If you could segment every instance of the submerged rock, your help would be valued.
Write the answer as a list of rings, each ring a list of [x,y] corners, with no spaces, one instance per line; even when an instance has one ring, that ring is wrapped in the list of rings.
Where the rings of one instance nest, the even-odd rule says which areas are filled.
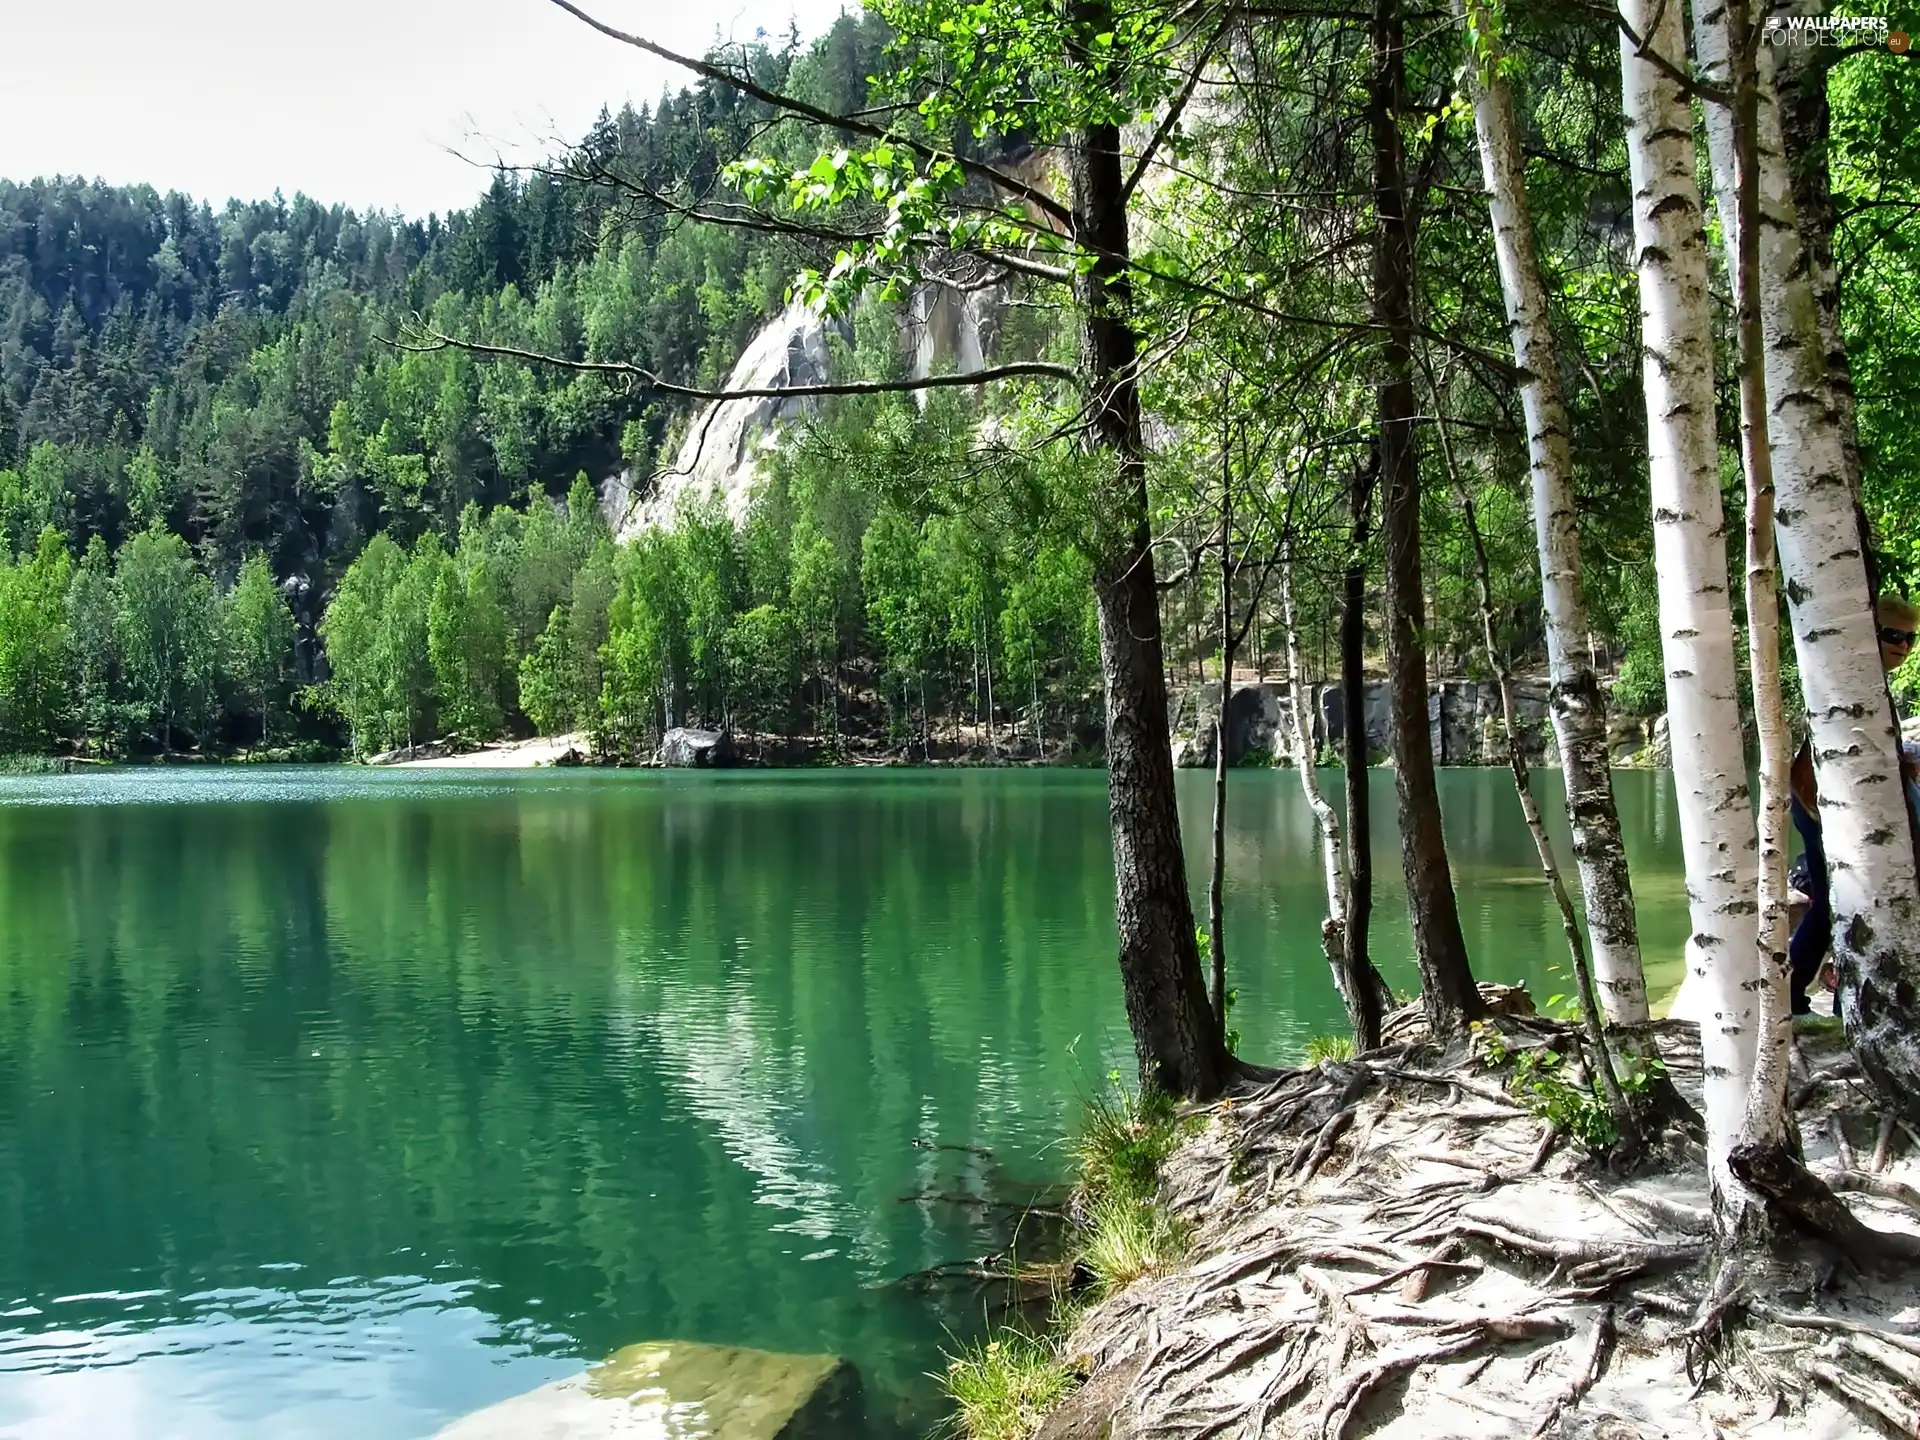
[[[659,764],[672,768],[723,768],[738,764],[741,757],[729,732],[676,727],[665,732],[659,754]]]
[[[437,1440],[601,1440],[605,1437],[629,1437],[633,1440],[851,1440],[863,1433],[858,1372],[847,1362],[834,1356],[803,1356],[690,1342],[662,1342],[627,1346],[581,1375],[555,1382],[463,1418],[440,1431]]]

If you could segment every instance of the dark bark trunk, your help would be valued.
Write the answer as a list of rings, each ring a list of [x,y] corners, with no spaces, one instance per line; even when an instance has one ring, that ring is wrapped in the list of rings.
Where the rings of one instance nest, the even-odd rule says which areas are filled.
[[[1229,726],[1234,645],[1232,599],[1231,476],[1223,464],[1222,525],[1220,551],[1219,623],[1222,679],[1216,717],[1215,775],[1208,898],[1208,928],[1211,964],[1211,1003],[1224,1045],[1226,1032],[1226,966],[1223,910],[1225,823],[1228,796]]]
[[[1369,512],[1377,459],[1355,481],[1351,497],[1351,558],[1345,576],[1340,635],[1343,754],[1349,887],[1343,957],[1348,977],[1346,993],[1356,1045],[1362,1051],[1379,1047],[1385,1010],[1392,1004],[1392,995],[1370,957],[1369,941],[1373,883],[1364,653],[1365,644],[1366,548],[1369,537]]]
[[[1119,969],[1142,1083],[1195,1099],[1218,1094],[1231,1070],[1201,972],[1177,813],[1159,604],[1152,553],[1139,401],[1134,374],[1138,349],[1124,260],[1128,250],[1119,129],[1105,124],[1079,133],[1069,159],[1076,237],[1102,258],[1074,283],[1091,425],[1088,439],[1112,460],[1112,530],[1098,550],[1095,581],[1106,714],[1110,814],[1115,862]],[[1069,13],[1083,61],[1096,34],[1112,32],[1111,11],[1105,0],[1074,0]]]
[[[1469,966],[1447,862],[1428,726],[1428,682],[1420,546],[1420,471],[1413,438],[1417,414],[1412,376],[1412,314],[1413,224],[1408,212],[1398,117],[1404,102],[1404,36],[1397,0],[1376,0],[1372,31],[1371,122],[1376,204],[1375,315],[1382,334],[1379,424],[1387,614],[1387,662],[1403,868],[1425,1012],[1436,1035],[1455,1034],[1485,1011]]]

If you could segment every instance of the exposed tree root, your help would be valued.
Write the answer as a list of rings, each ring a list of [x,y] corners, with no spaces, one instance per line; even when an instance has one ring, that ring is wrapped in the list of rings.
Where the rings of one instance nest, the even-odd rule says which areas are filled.
[[[1581,1360],[1563,1385],[1554,1395],[1541,1418],[1530,1433],[1535,1440],[1549,1433],[1561,1422],[1563,1415],[1577,1405],[1598,1379],[1615,1335],[1613,1308],[1609,1306],[1603,1309],[1592,1325]]]
[[[1195,1226],[1193,1257],[1184,1269],[1143,1281],[1085,1312],[1067,1347],[1094,1379],[1041,1428],[1041,1440],[1322,1440],[1656,1433],[1704,1440],[1779,1416],[1815,1416],[1830,1434],[1907,1423],[1920,1374],[1920,1341],[1887,1321],[1912,1295],[1875,1279],[1875,1267],[1920,1251],[1920,1235],[1868,1229],[1842,1196],[1861,1195],[1883,1223],[1920,1225],[1912,1197],[1920,1166],[1890,1157],[1887,1175],[1835,1165],[1831,1141],[1813,1148],[1821,1172],[1762,1153],[1742,1160],[1780,1218],[1862,1259],[1837,1290],[1809,1290],[1801,1267],[1792,1304],[1772,1300],[1773,1266],[1712,1266],[1705,1173],[1684,1144],[1654,1150],[1631,1182],[1585,1158],[1463,1054],[1416,1045],[1402,1023],[1392,1049],[1275,1078],[1205,1112],[1210,1122],[1164,1166],[1162,1200]],[[1698,1047],[1688,1027],[1650,1026],[1642,1034],[1659,1048],[1686,1104],[1698,1099]],[[1830,1055],[1812,1056],[1826,1097],[1846,1099]],[[1563,1044],[1548,1021],[1505,1019],[1540,1044]],[[1827,1112],[1816,1094],[1803,1133],[1825,1139]]]
[[[1831,1240],[1860,1268],[1920,1262],[1920,1237],[1899,1232],[1877,1231],[1866,1226],[1827,1185],[1784,1147],[1777,1145],[1736,1147],[1728,1161],[1735,1176],[1766,1199],[1773,1210],[1812,1238]],[[1850,1147],[1842,1156],[1851,1160]]]

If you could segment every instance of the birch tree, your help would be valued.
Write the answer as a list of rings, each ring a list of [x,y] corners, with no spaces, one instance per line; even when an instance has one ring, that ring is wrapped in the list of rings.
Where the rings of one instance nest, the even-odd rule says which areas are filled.
[[[1570,428],[1524,184],[1524,163],[1512,92],[1501,70],[1503,48],[1487,0],[1456,0],[1456,11],[1466,20],[1473,52],[1467,66],[1479,149],[1489,201],[1503,297],[1510,327],[1528,439],[1532,508],[1540,567],[1552,720],[1565,783],[1567,810],[1586,907],[1594,978],[1607,1018],[1616,1023],[1643,1024],[1649,1017],[1632,891],[1613,790],[1606,745],[1606,706],[1585,640],[1589,629],[1576,520]]]
[[[1664,0],[1621,0],[1621,61],[1642,329],[1644,383],[1660,628],[1678,812],[1692,932],[1685,948],[1688,982],[1701,1026],[1711,1183],[1717,1214],[1732,1230],[1746,1201],[1727,1166],[1756,1058],[1755,1014],[1750,990],[1755,942],[1755,834],[1742,744],[1715,426],[1706,254],[1689,102],[1677,77],[1685,74],[1686,50],[1680,9]]]
[[[1294,587],[1294,560],[1289,548],[1277,568],[1285,638],[1285,660],[1289,703],[1282,711],[1283,729],[1292,761],[1319,831],[1327,910],[1321,928],[1324,951],[1347,1013],[1357,1048],[1364,1051],[1379,1045],[1382,1019],[1392,1000],[1384,980],[1363,951],[1357,952],[1348,944],[1351,883],[1339,817],[1320,789],[1310,734],[1310,698],[1300,646]]]
[[[1741,227],[1735,118],[1724,104],[1705,107],[1715,191],[1732,272],[1739,272],[1750,244],[1764,357],[1765,437],[1770,442],[1777,542],[1810,729],[1820,796],[1819,815],[1830,864],[1839,1011],[1864,1066],[1890,1098],[1920,1117],[1920,888],[1899,765],[1899,736],[1882,671],[1866,559],[1857,522],[1845,424],[1827,382],[1825,349],[1784,148],[1774,79],[1776,46],[1761,43],[1753,56],[1755,196],[1758,218],[1751,237]],[[1736,50],[1729,20],[1742,13],[1732,4],[1706,0],[1694,8],[1695,45],[1705,77],[1722,88],[1734,88]]]
[[[1759,207],[1754,38],[1745,0],[1708,0],[1716,8],[1695,4],[1696,22],[1718,27],[1733,57],[1727,102],[1707,105],[1708,125],[1729,141],[1732,174],[1715,176],[1723,230],[1736,239],[1730,255],[1736,302],[1742,460],[1746,484],[1746,596],[1749,668],[1759,746],[1759,781],[1756,948],[1751,992],[1758,1002],[1754,1064],[1737,1144],[1784,1152],[1790,1137],[1786,1094],[1792,1023],[1788,991],[1786,864],[1787,787],[1791,748],[1780,683],[1779,592],[1776,558],[1774,469],[1767,422],[1768,388],[1760,318],[1763,290],[1758,251]],[[1739,1174],[1743,1158],[1737,1149],[1731,1161]]]

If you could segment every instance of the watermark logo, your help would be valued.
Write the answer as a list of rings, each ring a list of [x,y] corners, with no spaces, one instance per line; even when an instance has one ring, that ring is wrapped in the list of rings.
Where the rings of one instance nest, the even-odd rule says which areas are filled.
[[[1888,19],[1881,17],[1844,16],[1774,16],[1766,20],[1765,37],[1770,44],[1862,48],[1883,46],[1895,54],[1906,54],[1910,47],[1910,38],[1906,31],[1893,29]]]

